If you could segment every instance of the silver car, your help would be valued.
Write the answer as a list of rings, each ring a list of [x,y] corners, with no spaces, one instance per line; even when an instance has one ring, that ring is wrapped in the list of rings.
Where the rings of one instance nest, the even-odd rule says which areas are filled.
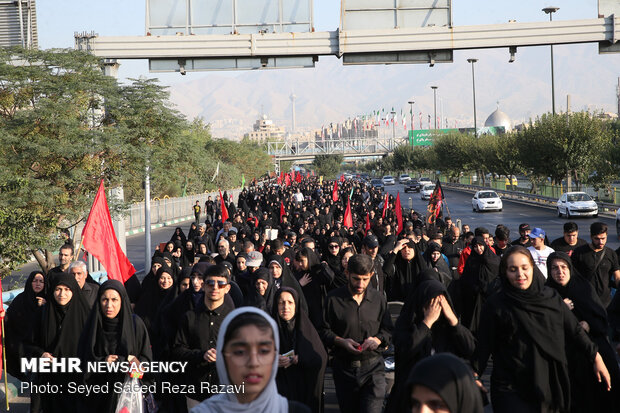
[[[424,185],[420,191],[422,201],[423,200],[430,200],[431,197],[435,188],[435,184],[427,184],[429,185]]]

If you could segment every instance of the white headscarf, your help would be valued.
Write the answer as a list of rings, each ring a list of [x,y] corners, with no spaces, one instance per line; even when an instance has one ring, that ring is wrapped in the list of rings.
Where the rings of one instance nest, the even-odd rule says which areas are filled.
[[[228,375],[223,355],[224,343],[227,328],[233,319],[242,314],[249,313],[254,313],[263,317],[271,326],[273,333],[276,354],[272,368],[271,376],[267,385],[256,399],[249,403],[243,404],[238,401],[236,395],[232,393],[228,393],[218,394],[204,401],[194,408],[190,410],[190,413],[243,413],[241,412],[261,413],[265,412],[272,413],[288,413],[288,403],[287,399],[277,393],[276,377],[278,368],[279,340],[278,327],[273,319],[266,312],[254,307],[242,307],[233,311],[226,316],[219,330],[216,349],[217,349],[216,367],[219,378],[220,384],[227,385],[231,384]]]

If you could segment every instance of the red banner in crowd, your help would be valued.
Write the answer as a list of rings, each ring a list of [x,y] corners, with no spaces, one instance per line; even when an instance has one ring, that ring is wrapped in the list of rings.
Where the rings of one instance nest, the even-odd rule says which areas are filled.
[[[100,261],[107,271],[108,278],[124,282],[137,272],[123,251],[116,237],[106,198],[103,180],[102,180],[95,198],[89,215],[86,223],[82,231],[82,244],[87,251]]]

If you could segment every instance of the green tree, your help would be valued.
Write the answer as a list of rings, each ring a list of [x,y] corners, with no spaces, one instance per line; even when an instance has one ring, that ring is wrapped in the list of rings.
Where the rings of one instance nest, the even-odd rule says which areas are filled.
[[[71,228],[84,219],[101,179],[113,186],[124,179],[118,170],[129,148],[117,128],[105,114],[104,102],[119,100],[120,91],[114,79],[104,76],[96,58],[76,51],[51,51],[8,49],[0,49],[0,126],[2,142],[0,152],[0,209],[11,212],[20,219],[3,221],[10,226],[1,242],[14,247],[2,251],[2,262],[12,264],[3,266],[4,274],[16,262],[22,262],[26,255],[34,254],[42,268],[46,270],[53,266],[49,249],[61,245],[59,231]],[[20,224],[31,222],[37,230],[37,237],[32,237],[31,229]]]
[[[312,163],[317,175],[322,175],[326,179],[334,179],[336,175],[340,170],[343,160],[343,156],[340,154],[329,154],[325,155],[317,155]]]

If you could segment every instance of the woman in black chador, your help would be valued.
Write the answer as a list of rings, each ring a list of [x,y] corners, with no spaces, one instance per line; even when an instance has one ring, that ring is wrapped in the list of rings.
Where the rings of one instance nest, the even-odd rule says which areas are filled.
[[[32,334],[32,328],[37,316],[40,316],[40,310],[46,302],[47,289],[44,274],[40,271],[33,271],[29,276],[25,284],[23,292],[13,299],[6,313],[5,323],[6,343],[6,352],[7,372],[22,381],[28,380],[24,373],[21,372],[20,359],[25,356],[23,347]]]
[[[65,273],[60,273],[53,278],[45,305],[33,328],[32,338],[26,347],[26,353],[29,357],[46,359],[74,357],[78,357],[78,344],[80,335],[89,312],[89,308],[74,277]],[[41,395],[42,408],[44,413],[75,411],[75,396],[64,391],[53,394],[46,393]],[[49,384],[62,386],[62,389],[66,390],[69,382],[75,381],[79,378],[73,373],[40,373],[36,380],[37,384]]]
[[[570,380],[572,388],[581,390],[572,393],[571,402],[571,411],[576,413],[586,411],[615,412],[620,410],[620,406],[618,398],[620,394],[620,373],[615,353],[607,336],[608,328],[607,313],[589,281],[584,278],[574,268],[570,257],[565,252],[554,252],[547,259],[548,276],[546,285],[558,291],[569,309],[577,318],[588,335],[596,345],[610,374],[613,389],[609,392],[596,380],[590,364],[584,354],[567,345],[567,354]]]
[[[325,370],[327,361],[327,354],[316,330],[305,313],[300,309],[298,293],[294,289],[287,287],[283,287],[275,293],[272,315],[278,326],[280,338],[280,356],[276,381],[279,393],[290,400],[298,401],[310,407],[312,412],[323,412],[323,401],[322,396]]]
[[[470,358],[475,348],[475,339],[469,330],[460,324],[455,314],[449,294],[444,285],[436,279],[428,279],[421,282],[408,298],[396,322],[393,336],[395,351],[395,380],[388,405],[390,412],[404,411],[410,396],[403,391],[405,382],[412,368],[420,361],[436,353],[449,352],[466,359]],[[423,274],[429,278],[434,270],[426,270]]]
[[[484,371],[489,357],[493,356],[493,368],[491,376],[491,397],[494,413],[515,412],[531,413],[565,412],[569,410],[571,394],[566,353],[566,342],[587,357],[591,369],[608,391],[611,387],[609,373],[595,345],[588,337],[578,321],[555,290],[544,286],[545,279],[533,260],[528,250],[521,246],[513,246],[505,252],[501,259],[499,275],[502,283],[501,290],[488,299],[482,310],[477,338],[477,345],[473,360],[474,371],[480,376]]]
[[[140,318],[132,314],[131,305],[124,287],[118,280],[107,280],[99,290],[97,299],[86,323],[80,340],[79,353],[82,362],[106,362],[110,364],[125,362],[133,363],[136,367],[143,362],[150,362],[152,358],[149,337],[145,326]],[[108,385],[109,393],[94,393],[83,399],[84,411],[106,413],[115,411],[119,393],[115,392],[115,383],[123,383],[128,373],[111,373],[87,372],[84,376],[84,382],[89,385]]]

